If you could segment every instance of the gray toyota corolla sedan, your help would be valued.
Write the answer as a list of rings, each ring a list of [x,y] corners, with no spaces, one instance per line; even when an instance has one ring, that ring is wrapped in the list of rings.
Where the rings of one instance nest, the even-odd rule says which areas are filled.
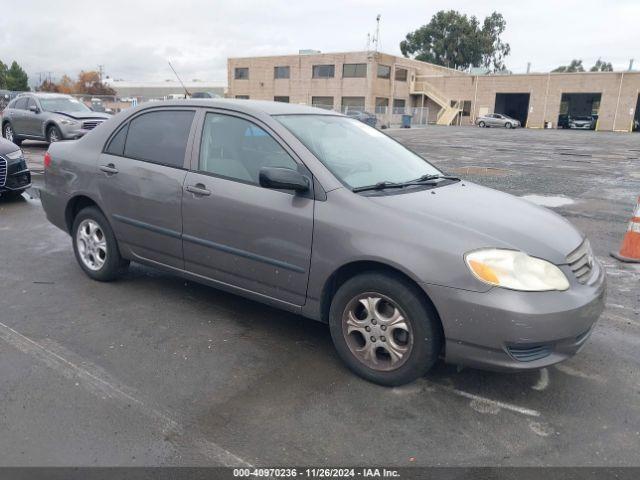
[[[328,323],[338,354],[352,370],[368,380],[387,385],[405,384],[426,373],[439,357],[456,364],[507,370],[539,368],[567,359],[583,346],[603,308],[606,275],[592,253],[588,240],[564,218],[519,198],[445,174],[386,135],[358,121],[332,112],[290,104],[241,100],[194,100],[149,104],[120,113],[77,141],[52,144],[45,157],[45,186],[40,196],[49,221],[71,234],[77,262],[90,278],[106,282],[117,278],[132,260]]]

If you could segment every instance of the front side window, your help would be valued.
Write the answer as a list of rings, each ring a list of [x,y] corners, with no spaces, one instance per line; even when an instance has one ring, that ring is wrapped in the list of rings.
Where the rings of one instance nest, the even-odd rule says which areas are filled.
[[[365,78],[367,75],[367,63],[363,63],[359,64],[343,64],[343,78]]]
[[[91,111],[85,104],[74,98],[60,97],[55,97],[51,98],[41,98],[40,103],[44,111],[57,112],[87,112]]]
[[[181,168],[183,167],[187,143],[194,115],[194,111],[164,110],[142,114],[130,121],[124,152],[125,157]]]
[[[290,78],[290,67],[288,66],[277,66],[275,67],[274,68],[274,79],[286,79]]]
[[[208,113],[205,119],[202,135],[199,160],[199,171],[230,179],[253,184],[259,184],[259,172],[262,167],[280,167],[296,169],[297,164],[274,138],[263,129],[255,124],[241,118],[222,114]]]
[[[249,68],[243,67],[239,67],[234,69],[234,78],[238,80],[241,79],[248,79],[249,77]]]
[[[312,74],[313,78],[333,78],[335,74],[335,65],[314,65],[312,68]]]
[[[289,130],[342,182],[351,188],[373,185],[379,182],[402,182],[414,180],[424,175],[441,174],[438,170],[421,157],[379,131],[357,120],[340,116],[326,115],[280,115],[274,117]]]
[[[16,100],[13,108],[18,109],[22,109],[22,110],[26,109],[26,107],[28,99],[27,97],[21,97]]]
[[[378,64],[377,69],[377,77],[380,78],[384,79],[388,79],[390,78],[391,68],[390,66]]]

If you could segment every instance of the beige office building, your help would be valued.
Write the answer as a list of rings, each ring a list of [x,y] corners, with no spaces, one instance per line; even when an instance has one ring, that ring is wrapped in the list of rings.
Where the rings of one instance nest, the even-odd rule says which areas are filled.
[[[413,123],[462,124],[472,124],[475,118],[486,113],[502,113],[518,119],[528,128],[556,127],[563,116],[597,116],[597,130],[631,131],[640,121],[640,72],[557,73],[510,75],[474,75],[419,61],[376,52],[347,52],[343,53],[316,53],[295,55],[228,59],[228,96],[238,98],[248,98],[306,104],[343,111],[360,110],[376,113],[383,124],[398,124],[402,113],[414,114]]]

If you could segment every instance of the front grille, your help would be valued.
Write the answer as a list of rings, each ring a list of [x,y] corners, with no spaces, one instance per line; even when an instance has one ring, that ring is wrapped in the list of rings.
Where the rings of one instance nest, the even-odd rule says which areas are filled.
[[[518,347],[512,346],[507,348],[512,357],[519,361],[524,362],[529,362],[541,359],[546,357],[551,354],[551,347],[548,345],[539,345],[535,346],[526,346]]]
[[[567,256],[567,262],[579,283],[583,284],[587,283],[592,271],[594,261],[592,252],[589,241],[586,238],[581,245]]]
[[[103,123],[103,120],[94,120],[90,121],[86,121],[82,123],[82,128],[86,130],[91,130],[95,128],[99,124]]]
[[[0,186],[5,186],[7,175],[7,160],[2,157],[0,157]]]

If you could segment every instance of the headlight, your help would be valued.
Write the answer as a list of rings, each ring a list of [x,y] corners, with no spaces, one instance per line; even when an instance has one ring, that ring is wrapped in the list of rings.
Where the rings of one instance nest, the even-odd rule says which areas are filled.
[[[483,249],[470,252],[465,255],[465,260],[469,268],[476,278],[487,284],[515,290],[528,291],[545,291],[556,290],[563,291],[569,289],[569,283],[563,272],[555,265],[547,261],[531,257],[523,252],[510,250],[494,249]]]
[[[13,152],[6,154],[6,157],[11,160],[15,160],[20,158],[23,156],[23,152],[20,149]]]
[[[65,119],[61,119],[60,122],[61,124],[66,125],[78,125],[78,122],[74,121],[75,120]]]

